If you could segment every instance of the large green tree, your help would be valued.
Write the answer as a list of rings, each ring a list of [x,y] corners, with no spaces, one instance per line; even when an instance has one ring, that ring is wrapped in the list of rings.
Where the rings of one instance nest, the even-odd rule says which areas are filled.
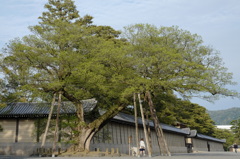
[[[177,27],[162,27],[158,28],[152,25],[146,24],[137,24],[126,27],[122,35],[126,40],[132,44],[132,51],[128,54],[135,59],[135,70],[141,77],[134,83],[139,86],[138,91],[144,93],[147,98],[157,134],[159,140],[158,141],[159,145],[164,149],[165,154],[170,155],[167,145],[165,143],[162,131],[156,116],[156,105],[153,104],[150,94],[154,96],[158,92],[167,94],[171,91],[180,95],[184,98],[191,98],[193,95],[207,99],[216,98],[222,95],[225,96],[236,96],[237,92],[226,89],[226,85],[235,84],[232,81],[232,74],[228,72],[219,56],[217,51],[210,47],[203,45],[203,42],[200,36],[191,33],[187,31],[182,30]]]
[[[1,67],[7,79],[12,80],[17,86],[18,91],[27,93],[29,98],[47,100],[44,95],[48,94],[51,96],[55,93],[61,93],[65,99],[74,103],[77,109],[78,124],[74,131],[78,131],[78,150],[89,150],[89,145],[93,136],[106,121],[114,116],[128,104],[128,88],[128,80],[132,80],[134,76],[131,65],[131,58],[126,55],[128,46],[125,42],[118,38],[120,32],[115,30],[108,26],[97,26],[92,24],[92,17],[88,16],[80,17],[72,0],[50,0],[44,7],[48,10],[41,15],[39,25],[29,27],[33,34],[19,39],[12,40],[4,51],[3,58],[1,62]],[[94,118],[90,123],[86,122],[81,101],[90,98],[96,98],[99,106],[107,110],[102,116]]]
[[[201,37],[195,34],[192,34],[188,31],[182,30],[175,26],[171,27],[160,27],[158,28],[152,25],[146,24],[138,24],[125,27],[122,37],[131,43],[133,48],[130,54],[136,61],[136,70],[142,77],[138,82],[142,89],[149,90],[152,92],[160,91],[162,93],[170,91],[177,93],[187,99],[196,96],[206,99],[215,99],[220,96],[235,96],[237,95],[236,91],[229,90],[225,86],[235,84],[232,80],[232,73],[229,73],[223,63],[221,58],[219,56],[219,52],[208,46],[204,45]]]

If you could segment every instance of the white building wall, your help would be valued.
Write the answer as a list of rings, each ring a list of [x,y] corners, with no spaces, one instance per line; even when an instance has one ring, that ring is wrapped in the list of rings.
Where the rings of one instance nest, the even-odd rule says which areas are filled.
[[[221,143],[210,141],[205,140],[201,139],[193,138],[193,152],[206,151],[224,151],[223,146],[223,144]]]
[[[33,132],[37,130],[36,129],[34,124],[34,120],[28,119],[19,119],[18,137],[17,142],[15,142],[16,134],[16,127],[17,121],[13,119],[8,119],[6,120],[0,120],[0,123],[4,129],[3,132],[0,132],[0,154],[30,155],[37,147],[40,147],[39,143],[36,143],[36,134]],[[98,148],[102,151],[106,151],[107,147],[111,152],[111,148],[118,149],[120,153],[129,154],[129,147],[136,146],[135,126],[122,123],[110,122],[97,134],[95,136],[91,142],[91,150],[93,151]],[[187,149],[185,143],[185,138],[183,135],[169,132],[164,132],[165,137],[171,153],[186,153]],[[208,151],[207,143],[208,145],[209,143],[211,151],[223,151],[223,147],[221,143],[212,142],[208,142],[204,140],[200,139],[193,138],[193,151]],[[151,134],[152,148],[154,154],[159,154],[159,149],[156,134],[152,129]],[[137,142],[139,142],[141,138],[145,138],[143,128],[139,126],[139,138]],[[52,143],[49,139],[47,142],[51,148]],[[131,143],[129,143],[129,139],[131,136]]]
[[[185,143],[185,137],[182,135],[170,133],[164,133],[167,143],[169,147],[169,149],[171,153],[187,153],[187,149]]]
[[[194,138],[193,139],[193,152],[206,151],[208,151],[207,145],[207,141],[206,140],[202,140]]]
[[[135,147],[137,146],[136,142],[135,127],[132,125],[123,124],[112,122],[103,128],[108,128],[111,138],[109,143],[101,143],[95,142],[96,138],[95,137],[93,142],[92,140],[91,150],[95,150],[98,148],[102,151],[106,151],[106,149],[111,150],[111,148],[118,148],[119,152],[121,153],[128,154],[129,152],[129,148],[131,147]],[[185,145],[185,138],[183,135],[165,132],[164,134],[171,153],[186,153],[187,149]],[[151,134],[152,148],[153,154],[160,154],[159,149],[158,143],[155,131],[153,130],[152,129]],[[144,131],[142,127],[139,127],[139,138],[137,142],[139,142],[142,137],[146,142],[145,138]],[[101,131],[95,136],[101,137]],[[128,143],[130,135],[132,139],[130,144]]]
[[[16,120],[11,120],[12,119],[8,120],[1,120],[0,123],[1,127],[2,125],[3,130],[4,131],[0,132],[0,143],[13,143],[15,142],[16,132]]]
[[[36,142],[36,135],[34,138],[34,130],[36,130],[35,127],[34,122],[35,121],[26,119],[24,120],[19,120],[19,127],[18,138],[18,142]]]
[[[208,142],[210,146],[210,151],[224,151],[223,144],[222,143],[218,143],[210,141],[208,141]]]

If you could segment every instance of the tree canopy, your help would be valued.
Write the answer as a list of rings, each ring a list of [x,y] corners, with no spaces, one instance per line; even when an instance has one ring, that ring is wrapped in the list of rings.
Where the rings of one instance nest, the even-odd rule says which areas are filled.
[[[9,42],[3,53],[1,61],[1,66],[2,70],[5,74],[6,79],[10,79],[8,84],[14,84],[19,92],[27,94],[31,100],[50,100],[46,96],[51,96],[57,92],[61,92],[65,99],[74,103],[77,107],[79,119],[78,130],[83,137],[79,137],[79,149],[87,149],[89,145],[86,146],[87,139],[91,140],[91,133],[96,133],[101,125],[106,120],[114,116],[119,111],[129,104],[125,91],[129,88],[127,81],[134,78],[131,65],[131,58],[126,56],[128,44],[118,38],[120,32],[115,30],[108,26],[97,26],[92,24],[92,17],[88,16],[80,17],[76,8],[71,0],[49,0],[45,7],[48,11],[43,13],[40,19],[39,25],[29,27],[33,34],[25,36],[21,39],[17,38]],[[110,110],[103,115],[100,119],[96,117],[90,125],[85,122],[83,109],[80,100],[95,98],[99,101],[98,105]]]
[[[145,85],[146,89],[168,91],[170,90],[178,93],[184,97],[189,98],[195,96],[206,98],[215,97],[219,95],[228,96],[236,96],[237,93],[226,88],[224,86],[236,84],[232,80],[232,73],[228,72],[221,59],[218,52],[212,48],[204,45],[201,37],[196,34],[192,34],[188,31],[180,29],[176,26],[170,27],[158,27],[147,24],[137,24],[126,27],[122,35],[123,38],[125,38],[132,44],[133,50],[130,54],[136,61],[136,70],[144,80],[139,80],[139,85]]]
[[[200,133],[208,135],[213,135],[215,127],[214,125],[214,121],[210,118],[210,115],[206,112],[206,108],[197,104],[192,103],[186,100],[182,100],[173,95],[169,96],[171,95],[166,96],[164,93],[163,95],[159,95],[153,98],[156,106],[157,115],[158,115],[160,121],[163,123],[176,126],[179,125],[182,127],[189,127],[189,128],[197,130],[198,133]]]

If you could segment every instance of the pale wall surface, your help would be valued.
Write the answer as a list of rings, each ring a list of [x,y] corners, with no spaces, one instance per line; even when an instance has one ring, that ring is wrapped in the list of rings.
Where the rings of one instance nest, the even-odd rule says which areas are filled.
[[[195,152],[204,151],[208,151],[207,145],[208,143],[210,147],[210,151],[224,151],[223,146],[223,145],[224,144],[220,143],[209,141],[199,139],[193,138],[193,151]]]
[[[3,129],[2,133],[1,131],[0,134],[0,143],[6,143],[10,142],[11,143],[15,142],[16,132],[16,120],[0,120],[0,123]]]
[[[36,143],[36,134],[34,133],[36,130],[33,120],[27,119],[19,119],[19,124],[18,143],[15,142],[16,132],[16,120],[0,120],[0,123],[4,129],[3,132],[0,132],[0,154],[30,155],[38,147],[40,147],[40,143]],[[119,153],[129,154],[129,147],[136,146],[135,127],[132,125],[123,124],[112,122],[108,124],[97,134],[95,136],[91,142],[91,150],[93,151],[98,148],[102,151],[106,151],[106,147],[110,151],[112,147],[113,148],[118,148]],[[183,135],[166,132],[164,132],[165,137],[171,153],[186,153],[187,149],[185,145],[185,138]],[[207,146],[207,141],[193,138],[193,151],[208,151]],[[153,153],[159,154],[159,150],[156,135],[152,129],[151,135],[151,139],[153,147]],[[209,142],[211,151],[223,151],[223,147],[222,144],[214,142]],[[139,140],[136,142],[139,142],[140,138],[144,138],[143,130],[140,126],[139,131]],[[52,143],[48,140],[49,147],[52,147]],[[130,143],[128,142],[130,138]]]
[[[102,151],[106,151],[106,149],[117,148],[118,148],[120,153],[128,154],[129,152],[129,148],[133,146],[133,148],[137,146],[136,142],[135,127],[129,125],[117,123],[112,122],[107,125],[96,135],[98,137],[93,139],[91,145],[91,150],[94,150],[98,148]],[[171,152],[174,153],[186,153],[187,149],[185,145],[185,137],[182,135],[171,133],[167,133],[165,132],[164,134],[168,145]],[[159,149],[156,135],[154,131],[155,130],[151,130],[151,134],[152,148],[153,153],[159,154]],[[139,138],[137,142],[139,142],[141,138],[145,138],[143,128],[139,128]],[[129,145],[129,138],[131,135],[131,141]]]

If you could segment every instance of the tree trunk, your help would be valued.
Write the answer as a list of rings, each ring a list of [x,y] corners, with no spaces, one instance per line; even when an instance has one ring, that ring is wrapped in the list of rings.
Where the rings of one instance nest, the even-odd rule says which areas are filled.
[[[149,113],[150,112],[146,111],[146,115],[147,125],[147,129],[149,140],[150,146],[150,150],[152,153],[152,144],[151,131],[149,120],[149,116],[148,118],[149,114]]]
[[[97,132],[93,132],[88,135],[89,136],[86,140],[85,145],[85,151],[89,152],[90,150],[90,143],[93,137],[96,133]]]
[[[46,140],[46,138],[49,127],[52,114],[54,105],[55,103],[56,93],[54,93],[54,96],[52,100],[50,111],[48,117],[47,124],[45,130],[45,132],[43,136],[42,141],[41,148],[43,148],[45,144]]]
[[[146,127],[144,114],[143,110],[142,103],[140,95],[140,93],[138,93],[139,102],[140,108],[142,119],[143,126],[144,130],[145,138],[147,146],[148,152],[148,156],[151,157],[152,157],[152,152],[151,152],[149,140],[147,131]]]
[[[139,133],[137,132],[139,132],[138,128],[138,124],[137,111],[136,99],[136,95],[134,92],[133,96],[134,102],[134,109],[135,123],[136,138],[137,152],[136,156],[139,156],[139,147],[140,149],[139,142]]]
[[[86,152],[90,151],[90,142],[95,133],[91,128],[82,128],[81,134],[79,135],[78,140],[78,151],[88,151]]]
[[[53,154],[55,150],[56,152],[56,144],[58,140],[59,132],[59,117],[60,111],[61,101],[61,97],[62,93],[60,92],[59,91],[58,104],[57,111],[56,122],[54,135],[53,150]]]
[[[115,116],[120,111],[125,108],[123,105],[119,105],[118,107],[117,105],[112,107],[97,119],[90,123],[86,123],[83,121],[81,121],[82,116],[80,115],[82,114],[81,111],[78,114],[79,121],[78,128],[78,132],[80,133],[78,139],[78,151],[89,151],[90,149],[90,143],[92,139],[92,138],[99,130],[101,128],[106,124],[108,120]],[[82,110],[81,107],[79,110]],[[81,106],[80,104],[77,106]]]
[[[146,94],[148,101],[149,106],[152,118],[153,118],[155,130],[157,135],[158,143],[161,155],[166,155],[171,156],[171,155],[166,142],[162,129],[162,128],[156,114],[156,111],[153,104],[149,90],[148,92],[147,90]]]
[[[76,107],[77,111],[78,124],[76,130],[77,131],[79,132],[78,141],[78,150],[80,151],[89,150],[89,145],[92,138],[98,131],[98,130],[106,124],[108,120],[112,118],[116,115],[127,106],[125,103],[121,103],[114,105],[113,105],[102,115],[90,123],[86,123],[84,120],[84,113],[82,105],[80,101],[70,94],[67,93],[67,91],[63,90],[62,89],[63,93],[62,95],[70,101],[72,101]]]
[[[85,144],[88,134],[87,128],[86,124],[84,120],[84,116],[83,107],[81,103],[77,103],[76,106],[77,104],[77,108],[78,124],[77,129],[79,133],[78,140],[78,151],[84,151],[85,149]]]

